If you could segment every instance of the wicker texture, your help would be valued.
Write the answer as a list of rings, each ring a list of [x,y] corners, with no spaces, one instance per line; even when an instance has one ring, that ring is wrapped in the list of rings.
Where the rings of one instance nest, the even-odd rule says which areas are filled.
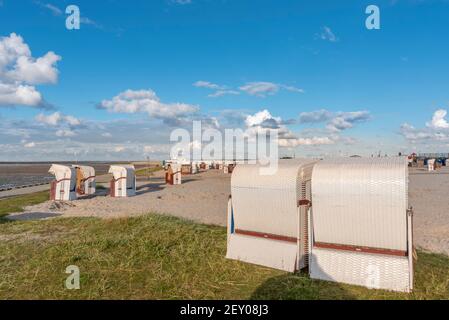
[[[314,248],[310,263],[310,277],[317,279],[339,282],[369,287],[405,292],[410,292],[409,263],[408,257],[401,257],[355,252],[318,248]]]
[[[280,241],[266,239],[247,236],[243,235],[234,234],[229,238],[226,258],[249,262],[256,264],[290,272],[295,272],[297,252],[297,245],[294,243],[287,243]]]
[[[406,158],[361,158],[359,159],[334,159],[321,161],[315,166],[312,176],[312,186],[314,233],[315,241],[319,242],[399,250],[407,251],[407,223],[406,212],[408,204],[408,172]]]
[[[234,220],[236,228],[240,229],[286,236],[293,237],[297,237],[298,233],[297,227],[298,223],[297,203],[303,196],[302,183],[310,179],[313,166],[316,161],[305,159],[297,159],[293,160],[279,160],[278,169],[276,175],[260,175],[260,165],[250,165],[240,164],[236,166],[233,172],[231,180],[231,185],[232,199],[234,211]]]
[[[406,158],[370,158],[366,159],[334,159],[322,161],[315,166],[312,176],[312,190],[313,208],[311,218],[311,243],[322,243],[404,251],[407,256],[397,256],[380,253],[370,253],[312,246],[310,258],[310,274],[312,278],[404,292],[409,292],[413,287],[413,264],[410,252],[412,247],[411,218],[407,213],[408,205],[408,171]]]

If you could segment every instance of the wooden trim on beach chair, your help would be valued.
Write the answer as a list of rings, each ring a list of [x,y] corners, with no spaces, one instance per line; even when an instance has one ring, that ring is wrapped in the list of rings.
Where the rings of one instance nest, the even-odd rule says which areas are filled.
[[[396,256],[407,256],[407,251],[388,249],[368,247],[348,245],[338,244],[315,242],[313,246],[317,248],[330,249],[348,251],[378,254]]]
[[[235,229],[234,233],[249,236],[274,240],[297,243],[298,239],[294,237],[285,236],[259,232],[243,230],[239,229]]]

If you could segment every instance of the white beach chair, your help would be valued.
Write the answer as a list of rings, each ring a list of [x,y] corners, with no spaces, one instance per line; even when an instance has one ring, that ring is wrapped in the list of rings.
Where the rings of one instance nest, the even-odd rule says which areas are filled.
[[[77,199],[76,188],[76,173],[75,169],[65,165],[52,164],[48,172],[55,176],[55,180],[51,182],[50,195],[50,200],[63,201],[68,201]]]
[[[76,189],[78,196],[85,195],[90,195],[95,194],[96,190],[96,181],[95,170],[92,166],[76,165],[71,165],[76,171],[76,178],[77,182]]]
[[[311,193],[310,189],[312,168],[316,161],[303,159],[279,160],[277,172],[273,175],[260,175],[260,165],[239,164],[235,167],[231,179],[231,195],[228,205],[228,224],[227,258],[248,262],[291,272],[298,270],[306,266],[308,257],[307,213],[310,207]]]
[[[133,165],[111,165],[109,171],[113,176],[113,178],[110,183],[110,193],[111,197],[128,197],[136,195],[136,182],[135,169]]]
[[[408,206],[408,171],[406,158],[358,158],[344,159],[340,158],[321,161],[314,166],[312,177],[312,192],[313,208],[309,223],[311,227],[310,274],[312,278],[396,291],[408,292],[413,289],[413,259],[412,214]]]

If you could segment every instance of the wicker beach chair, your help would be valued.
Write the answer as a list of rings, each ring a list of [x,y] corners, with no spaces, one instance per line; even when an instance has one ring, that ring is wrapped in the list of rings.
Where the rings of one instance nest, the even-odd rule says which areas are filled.
[[[310,255],[310,274],[312,278],[396,291],[407,292],[413,290],[413,259],[412,212],[408,205],[408,171],[406,158],[369,158],[333,159],[321,161],[314,166],[312,177],[312,189],[313,209],[309,218],[311,242]]]

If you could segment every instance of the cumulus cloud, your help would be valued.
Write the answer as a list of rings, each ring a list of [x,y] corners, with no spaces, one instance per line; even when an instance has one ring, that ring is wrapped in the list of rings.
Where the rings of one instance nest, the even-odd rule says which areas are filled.
[[[427,126],[434,129],[447,129],[449,128],[449,124],[445,117],[446,117],[447,113],[447,111],[443,109],[439,109],[434,112],[431,122],[427,122]]]
[[[424,142],[428,143],[433,141],[436,142],[449,141],[449,124],[446,119],[447,110],[443,109],[439,109],[434,112],[431,121],[427,122],[425,128],[417,128],[412,125],[407,123],[403,123],[400,128],[400,134],[407,140],[414,143],[420,142]]]
[[[197,106],[184,103],[162,103],[159,98],[153,90],[149,89],[147,90],[127,90],[121,93],[109,100],[104,100],[99,104],[99,108],[105,109],[111,112],[120,113],[146,113],[151,117],[158,119],[161,119],[168,122],[176,120],[177,118],[196,113],[200,108]]]
[[[288,121],[284,121],[279,117],[272,116],[270,112],[265,109],[252,115],[248,115],[245,121],[247,128],[247,133],[254,135],[262,130],[271,129],[276,129],[278,134],[278,145],[281,147],[291,148],[303,145],[323,145],[332,144],[335,142],[329,137],[324,136],[322,137],[299,137],[296,135],[284,124],[289,122]]]
[[[261,126],[265,128],[279,128],[281,122],[281,118],[279,117],[273,117],[269,111],[265,109],[256,113],[253,115],[248,115],[245,121],[245,124],[249,127],[257,126]]]
[[[50,50],[44,56],[37,58],[32,57],[30,48],[24,41],[22,37],[12,32],[10,36],[0,38],[0,105],[9,106],[19,105],[35,107],[41,107],[46,105],[41,94],[37,90],[35,86],[42,84],[55,84],[58,79],[58,71],[56,67],[57,62],[62,58]]]
[[[15,105],[32,106],[38,106],[42,104],[43,100],[41,93],[37,91],[35,87],[33,86],[18,84],[14,83],[12,84],[0,83],[0,106],[4,105],[9,106]]]
[[[53,113],[48,115],[42,114],[38,114],[35,118],[37,122],[48,125],[53,126],[57,126],[63,124],[67,124],[73,127],[81,125],[81,121],[75,117],[70,115],[65,115],[59,112],[55,112]]]

